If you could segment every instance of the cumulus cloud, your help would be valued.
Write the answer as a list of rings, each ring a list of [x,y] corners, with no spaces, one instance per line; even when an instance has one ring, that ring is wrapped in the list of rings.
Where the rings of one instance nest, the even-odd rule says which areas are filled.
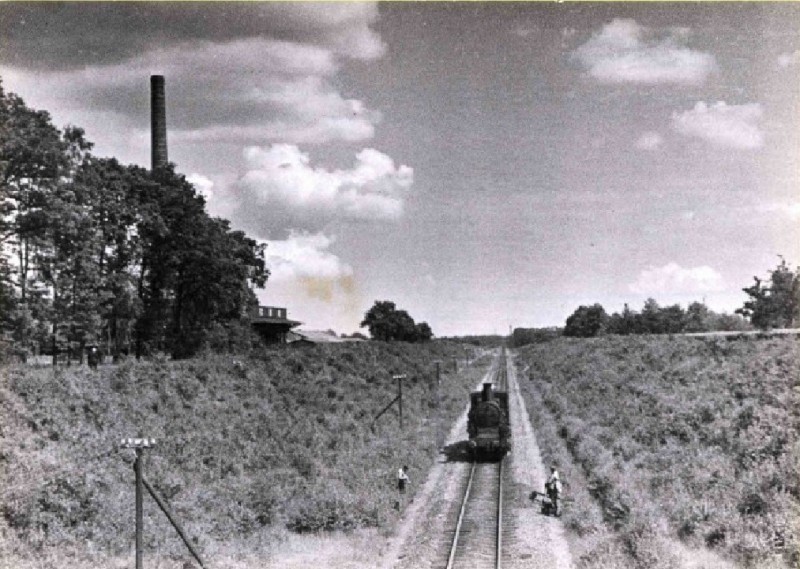
[[[247,172],[235,183],[241,206],[237,212],[237,219],[244,220],[255,232],[298,228],[318,230],[333,220],[369,221],[396,220],[402,215],[405,194],[413,182],[413,169],[404,165],[397,166],[390,157],[374,149],[366,148],[357,153],[353,168],[332,170],[313,166],[309,156],[293,144],[276,144],[268,147],[250,147],[245,150]]]
[[[663,144],[664,140],[660,133],[652,131],[649,131],[642,134],[636,142],[635,147],[642,150],[655,150]]]
[[[288,142],[299,144],[322,144],[334,141],[362,141],[373,137],[381,115],[359,99],[342,96],[336,76],[347,59],[375,59],[384,53],[384,45],[372,26],[378,19],[377,5],[370,2],[348,3],[165,3],[14,4],[0,3],[0,28],[5,30],[0,68],[6,90],[19,93],[33,106],[50,109],[59,121],[82,125],[100,153],[113,152],[122,160],[141,161],[147,147],[149,128],[149,75],[162,74],[166,76],[167,116],[170,141],[196,152],[206,151],[210,144],[232,143],[237,145]],[[130,133],[122,142],[118,132]]]
[[[764,136],[758,124],[763,114],[762,105],[755,103],[736,105],[729,105],[724,102],[718,102],[710,106],[702,101],[697,103],[693,109],[681,112],[672,112],[672,126],[675,131],[686,136],[700,138],[717,146],[739,149],[752,149],[761,147],[764,143]]]
[[[386,49],[379,35],[370,28],[378,20],[378,10],[375,2],[333,3],[288,2],[202,3],[147,2],[143,3],[88,3],[84,4],[0,3],[0,29],[4,29],[3,58],[7,64],[30,69],[77,69],[86,65],[101,66],[118,64],[153,50],[199,40],[222,44],[249,38],[288,40],[319,47],[345,57],[361,59],[373,59],[381,56]]]
[[[203,196],[207,201],[212,197],[212,190],[214,185],[213,181],[199,173],[192,173],[186,177],[186,180],[195,187],[199,194]]]
[[[667,83],[688,84],[701,84],[716,67],[713,55],[690,49],[684,45],[689,34],[687,29],[673,28],[660,32],[641,26],[633,19],[614,19],[573,52],[573,57],[583,64],[589,75],[603,83],[663,84]]]
[[[651,267],[642,271],[636,281],[628,287],[631,292],[644,295],[716,292],[725,289],[724,279],[717,271],[708,266],[702,266],[691,268],[684,268],[673,261],[661,267]]]
[[[330,51],[316,46],[269,39],[251,38],[220,44],[204,41],[190,46],[177,46],[148,52],[123,64],[50,72],[45,76],[49,87],[44,107],[76,110],[90,108],[92,113],[134,114],[139,122],[138,130],[146,133],[149,126],[146,120],[149,97],[148,77],[153,72],[166,76],[167,114],[171,140],[175,142],[232,142],[247,144],[281,141],[309,144],[336,140],[357,141],[371,138],[381,114],[367,109],[361,100],[344,98],[334,85],[333,77],[338,70],[336,59]],[[43,78],[41,72],[1,69],[9,84],[21,92],[37,92]],[[91,135],[90,124],[84,124]]]
[[[319,233],[290,232],[289,237],[284,240],[267,240],[266,263],[271,272],[270,280],[281,282],[307,278],[315,278],[336,279],[346,276],[352,276],[354,270],[338,257],[329,251],[330,246],[335,242],[335,238]]]
[[[271,272],[270,283],[281,285],[297,285],[310,297],[330,302],[337,288],[346,294],[352,293],[353,283],[353,268],[328,250],[336,239],[321,233],[309,233],[291,232],[286,240],[266,240],[266,264]]]

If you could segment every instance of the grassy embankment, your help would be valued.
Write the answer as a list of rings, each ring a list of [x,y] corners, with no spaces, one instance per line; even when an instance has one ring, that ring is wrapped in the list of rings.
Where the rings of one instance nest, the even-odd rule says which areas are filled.
[[[0,435],[0,558],[6,567],[122,567],[132,563],[133,525],[133,492],[132,451],[117,448],[122,437],[145,436],[158,439],[146,465],[146,477],[166,499],[207,560],[217,567],[236,566],[236,555],[265,559],[285,530],[306,531],[368,527],[386,528],[395,518],[395,471],[403,462],[410,467],[412,479],[418,481],[434,459],[445,427],[463,410],[468,393],[492,358],[483,357],[464,370],[464,358],[475,351],[447,341],[420,345],[368,343],[309,348],[301,350],[274,349],[249,358],[213,356],[184,361],[130,362],[97,370],[10,367],[2,369]],[[178,568],[189,554],[155,504],[145,496],[145,533],[148,564]],[[405,429],[398,433],[396,411],[390,410],[371,428],[373,416],[397,395],[393,374],[409,374],[403,388]],[[444,359],[440,403],[435,387],[433,361]],[[460,374],[451,373],[456,356],[461,362]]]
[[[584,340],[563,339],[520,349],[520,379],[546,462],[557,461],[566,482],[565,494],[574,501],[566,505],[564,516],[580,568],[629,567],[655,569],[671,567],[798,567],[800,510],[800,447],[798,443],[800,356],[797,337],[765,338],[610,337]]]

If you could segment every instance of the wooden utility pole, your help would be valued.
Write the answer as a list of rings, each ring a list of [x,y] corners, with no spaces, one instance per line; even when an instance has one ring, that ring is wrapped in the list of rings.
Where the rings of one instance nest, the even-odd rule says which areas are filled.
[[[406,374],[392,376],[398,383],[398,395],[375,416],[372,422],[371,426],[374,426],[375,422],[389,409],[396,403],[398,403],[399,411],[399,418],[400,428],[403,429],[403,418],[402,395],[402,380],[407,378]]]
[[[122,440],[121,446],[124,448],[133,448],[135,451],[135,460],[134,464],[135,480],[135,569],[142,569],[143,557],[143,502],[144,480],[144,450],[155,446],[155,440],[151,438],[128,438]]]
[[[143,559],[143,497],[145,488],[170,522],[201,568],[205,566],[199,554],[192,544],[185,532],[164,500],[147,481],[144,475],[144,451],[155,446],[155,439],[149,438],[128,438],[121,441],[122,448],[134,448],[136,456],[134,464],[135,478],[135,513],[136,521],[135,550],[135,569],[142,569]]]
[[[394,377],[392,378],[398,381],[398,395],[399,417],[400,429],[403,430],[403,416],[402,393],[402,380],[407,378],[406,374],[392,376]]]

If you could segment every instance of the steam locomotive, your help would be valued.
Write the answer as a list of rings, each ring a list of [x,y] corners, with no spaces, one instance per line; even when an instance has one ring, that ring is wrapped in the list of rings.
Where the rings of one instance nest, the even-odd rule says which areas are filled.
[[[508,392],[495,390],[492,383],[484,383],[482,391],[470,393],[470,409],[468,415],[467,429],[469,437],[469,446],[472,456],[477,459],[501,458],[511,449],[511,436],[508,409]]]

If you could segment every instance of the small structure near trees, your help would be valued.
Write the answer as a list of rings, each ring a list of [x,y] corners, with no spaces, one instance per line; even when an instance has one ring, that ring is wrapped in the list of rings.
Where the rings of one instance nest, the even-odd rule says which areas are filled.
[[[301,324],[301,322],[287,319],[287,308],[264,306],[258,306],[250,312],[249,316],[251,326],[267,344],[285,344],[289,333],[292,328]]]

